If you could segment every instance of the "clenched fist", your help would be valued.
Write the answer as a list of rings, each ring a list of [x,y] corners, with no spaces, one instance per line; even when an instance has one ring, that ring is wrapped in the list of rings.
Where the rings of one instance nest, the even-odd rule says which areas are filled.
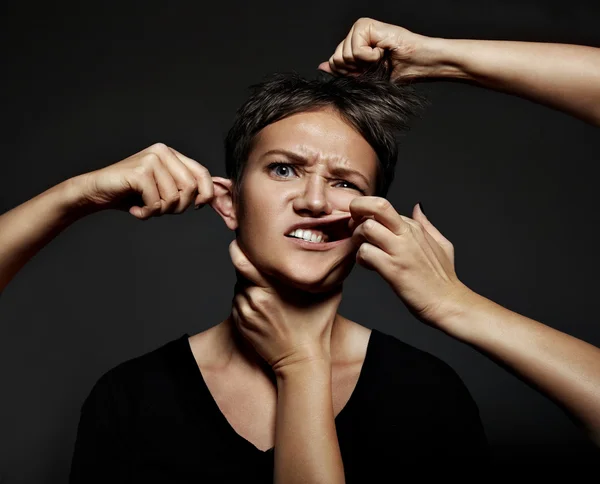
[[[328,61],[320,64],[319,69],[337,75],[350,75],[359,74],[382,59],[385,52],[389,50],[389,57],[392,65],[391,80],[408,80],[429,76],[436,62],[435,57],[431,52],[429,42],[430,38],[410,31],[402,27],[382,22],[369,18],[360,18],[354,23],[346,37],[337,47]]]
[[[157,143],[123,160],[109,166],[81,175],[82,200],[81,204],[91,211],[98,211],[106,209],[116,209],[128,212],[138,219],[143,220],[168,213],[179,214],[185,211],[193,202],[198,207],[210,202],[214,195],[213,181],[207,169],[199,163],[162,143]]]

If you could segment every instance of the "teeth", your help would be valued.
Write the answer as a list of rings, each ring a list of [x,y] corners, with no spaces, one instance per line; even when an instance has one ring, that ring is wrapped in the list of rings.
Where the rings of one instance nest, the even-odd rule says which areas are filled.
[[[297,229],[287,235],[295,238],[299,238],[309,242],[318,243],[323,242],[327,242],[328,238],[326,235],[315,230],[316,231]]]

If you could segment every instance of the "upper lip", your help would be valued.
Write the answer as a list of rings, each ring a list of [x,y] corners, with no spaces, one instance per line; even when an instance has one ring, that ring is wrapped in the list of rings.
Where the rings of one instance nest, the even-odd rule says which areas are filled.
[[[297,229],[312,228],[343,220],[351,218],[351,213],[346,213],[322,218],[308,219],[297,223],[291,226],[285,233],[286,236]]]

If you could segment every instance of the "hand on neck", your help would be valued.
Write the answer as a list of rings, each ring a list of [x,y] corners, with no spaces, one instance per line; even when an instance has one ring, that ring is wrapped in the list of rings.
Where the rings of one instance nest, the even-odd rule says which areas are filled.
[[[306,314],[307,318],[319,318],[319,314],[326,314],[331,312],[332,308],[335,309],[332,325],[331,339],[333,340],[334,327],[343,317],[336,313],[341,299],[342,284],[329,291],[320,293],[307,291],[269,279],[270,286],[266,290],[270,291],[273,297],[279,299],[283,307],[296,314]],[[230,354],[230,359],[251,367],[262,370],[268,374],[273,374],[271,367],[255,349],[253,345],[243,335],[237,327],[231,313],[224,323],[227,328],[227,350]],[[233,293],[243,290],[247,286],[253,284],[238,273],[237,281]]]

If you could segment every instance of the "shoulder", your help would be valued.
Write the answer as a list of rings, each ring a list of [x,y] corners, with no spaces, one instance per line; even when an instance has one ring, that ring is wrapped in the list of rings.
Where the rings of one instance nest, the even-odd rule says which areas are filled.
[[[182,359],[186,356],[184,350],[189,336],[185,334],[180,337],[166,343],[148,352],[125,361],[109,369],[97,379],[86,401],[95,400],[117,399],[126,395],[131,396],[142,392],[149,388],[158,386],[163,387],[171,380],[182,364]]]
[[[426,386],[431,386],[448,389],[452,388],[461,390],[466,389],[462,380],[457,373],[449,364],[438,357],[430,353],[412,346],[396,337],[378,330],[374,329],[372,336],[372,345],[375,363],[381,373],[390,380],[405,385],[417,385],[422,388]]]
[[[408,414],[426,416],[433,432],[448,432],[463,439],[470,441],[469,445],[485,447],[485,435],[480,418],[478,407],[470,392],[456,371],[447,363],[438,357],[408,344],[393,336],[373,329],[373,344],[371,348],[378,353],[371,361],[373,365],[369,374],[379,381],[377,386],[388,399],[384,405],[390,400],[394,402],[393,411],[404,409]]]

